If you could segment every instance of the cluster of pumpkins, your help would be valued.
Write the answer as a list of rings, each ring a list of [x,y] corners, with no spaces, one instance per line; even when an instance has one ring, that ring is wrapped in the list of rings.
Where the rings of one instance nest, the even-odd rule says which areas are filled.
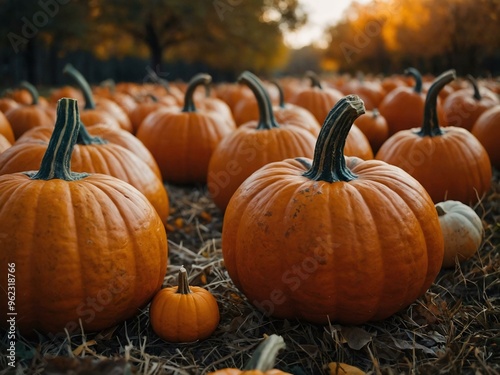
[[[83,76],[71,65],[64,70],[81,88],[66,87],[54,92],[49,100],[40,97],[35,88],[27,83],[0,102],[0,264],[15,264],[17,293],[14,304],[8,305],[7,294],[0,295],[0,313],[11,305],[18,314],[17,327],[26,335],[35,330],[52,333],[84,327],[88,331],[100,330],[129,318],[150,301],[151,326],[164,340],[182,342],[210,337],[219,323],[217,300],[205,289],[188,285],[187,271],[181,266],[178,286],[162,289],[168,258],[166,225],[170,207],[164,184],[205,184],[215,204],[224,212],[222,243],[224,264],[233,282],[255,306],[267,306],[264,312],[280,318],[297,318],[316,323],[358,324],[390,317],[425,293],[442,267],[450,267],[472,256],[483,242],[483,223],[472,208],[490,188],[493,166],[500,166],[498,139],[500,112],[498,94],[469,78],[474,91],[457,84],[454,70],[447,71],[426,84],[416,69],[406,71],[416,81],[412,88],[405,76],[376,81],[353,80],[322,81],[309,72],[310,87],[299,80],[264,82],[250,72],[242,72],[236,84],[211,85],[211,76],[198,73],[187,85],[123,84],[92,89]],[[9,286],[1,281],[3,291]],[[196,305],[202,306],[198,317]]]

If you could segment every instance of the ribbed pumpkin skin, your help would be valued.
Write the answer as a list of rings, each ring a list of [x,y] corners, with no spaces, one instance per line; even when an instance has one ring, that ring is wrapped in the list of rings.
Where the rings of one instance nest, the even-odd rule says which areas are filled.
[[[167,193],[160,178],[149,168],[145,162],[128,150],[116,144],[109,143],[104,145],[75,145],[71,160],[71,169],[76,172],[101,173],[115,177],[130,184],[143,193],[155,208],[163,222],[166,223],[169,213],[169,203]],[[0,155],[0,175],[25,171],[36,170],[40,167],[40,163],[47,148],[47,142],[32,143],[28,142],[21,142],[13,146]]]
[[[111,143],[119,145],[127,149],[144,161],[148,164],[152,171],[161,179],[161,174],[158,166],[154,158],[147,148],[134,136],[131,133],[120,128],[102,124],[98,124],[87,128],[89,134],[94,137],[99,137]],[[30,130],[22,135],[17,141],[17,143],[26,142],[49,142],[53,129],[38,127],[38,128]]]
[[[0,206],[2,210],[0,217],[0,264],[16,263],[16,325],[22,333],[30,333],[34,329],[55,334],[62,333],[65,327],[70,331],[79,330],[79,317],[86,332],[107,328],[138,313],[138,308],[144,305],[161,286],[166,269],[167,259],[167,247],[165,229],[160,219],[144,196],[131,186],[109,176],[95,175],[76,181],[69,182],[57,179],[47,180],[31,180],[25,174],[0,175]],[[0,313],[5,317],[7,312],[7,294],[0,293]],[[7,290],[6,278],[1,279],[2,290]]]
[[[322,89],[317,87],[312,87],[297,93],[295,97],[290,98],[290,103],[300,106],[310,111],[321,125],[325,121],[326,116],[337,101],[341,99],[343,95],[340,91],[329,88]]]
[[[416,133],[421,129],[413,129],[398,132],[386,141],[377,153],[376,158],[397,166],[409,173],[424,186],[435,203],[446,200],[456,200],[466,203],[476,202],[482,195],[488,191],[491,185],[492,170],[487,152],[478,140],[468,131],[462,128],[449,126],[441,129],[444,134],[435,137],[421,136]]]
[[[213,151],[222,138],[235,129],[228,125],[226,120],[214,114],[207,114],[201,115],[196,112],[184,112],[168,109],[160,109],[149,116],[144,120],[137,132],[137,136],[153,155],[159,167],[164,180],[169,182],[182,184],[189,183],[205,182],[207,178],[208,164]]]
[[[292,125],[266,130],[257,130],[257,122],[251,122],[241,126],[234,132],[222,140],[212,155],[208,169],[207,185],[213,200],[220,209],[224,210],[232,195],[246,178],[263,166],[269,163],[296,156],[312,157],[316,139],[311,133],[304,129]]]
[[[346,165],[358,178],[348,182],[335,182],[313,181],[301,175],[308,169],[295,159],[269,164],[255,173],[243,183],[233,196],[226,210],[222,238],[224,262],[231,278],[252,303],[268,314],[282,318],[298,318],[317,323],[338,322],[344,324],[360,324],[368,321],[384,319],[407,306],[426,291],[439,271],[443,256],[443,240],[433,202],[419,183],[404,172],[383,162],[346,157]]]

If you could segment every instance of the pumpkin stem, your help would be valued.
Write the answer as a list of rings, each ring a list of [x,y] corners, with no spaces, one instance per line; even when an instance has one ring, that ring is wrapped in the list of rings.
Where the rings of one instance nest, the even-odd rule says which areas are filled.
[[[112,93],[112,94],[116,92],[116,84],[114,80],[110,78],[101,82],[99,85],[100,86],[104,88],[108,88],[110,93]]]
[[[257,348],[249,361],[244,368],[244,370],[255,370],[260,371],[264,373],[274,368],[277,355],[280,350],[286,347],[283,337],[273,334],[268,336],[261,342]]]
[[[77,139],[76,143],[80,145],[89,145],[100,144],[100,145],[109,143],[108,142],[108,141],[100,137],[93,137],[89,134],[87,129],[85,125],[81,122],[80,123],[80,130],[79,130]]]
[[[244,71],[238,78],[238,82],[242,82],[246,84],[252,91],[256,99],[258,105],[259,111],[259,121],[256,130],[269,130],[273,128],[278,128],[279,126],[275,119],[270,98],[262,83],[260,79],[252,73],[248,71]]]
[[[26,173],[31,179],[38,180],[60,179],[68,181],[81,180],[90,174],[72,172],[70,166],[71,158],[74,146],[78,135],[81,122],[80,121],[77,100],[69,98],[63,98],[58,101],[57,110],[57,116],[54,129],[45,153],[41,163],[40,169],[36,172],[28,172]]]
[[[478,101],[480,101],[482,98],[477,81],[473,76],[469,74],[466,78],[472,84],[474,92],[473,98]]]
[[[285,104],[283,88],[277,80],[272,80],[271,83],[275,85],[277,87],[279,95],[279,107],[281,108],[285,108]]]
[[[412,67],[405,69],[404,74],[407,75],[412,76],[415,80],[414,92],[419,94],[422,92],[423,84],[421,73],[416,69]]]
[[[207,85],[211,82],[212,78],[210,75],[203,73],[199,73],[192,78],[189,83],[185,93],[184,102],[184,106],[181,112],[196,112],[193,96],[195,89],[200,85]]]
[[[313,71],[308,71],[305,73],[305,77],[310,79],[311,83],[311,87],[316,87],[320,89],[322,89],[322,86],[320,82],[319,76]]]
[[[187,272],[184,266],[181,266],[179,270],[178,277],[178,288],[176,293],[183,294],[190,294],[191,292],[188,281]]]
[[[32,102],[31,105],[37,105],[39,102],[39,95],[38,91],[35,87],[35,86],[30,83],[26,81],[22,81],[19,85],[19,88],[24,89],[25,89],[28,91],[32,98]]]
[[[356,95],[349,95],[339,100],[327,116],[318,136],[315,148],[312,166],[302,175],[308,178],[317,181],[335,182],[340,181],[349,181],[358,177],[350,171],[345,164],[344,151],[345,143],[349,132],[355,119],[366,112],[363,101]]]
[[[378,109],[376,108],[375,107],[372,111],[372,118],[375,119],[380,116],[380,113]]]
[[[424,116],[422,128],[417,133],[420,137],[429,136],[438,136],[443,134],[443,132],[439,126],[437,111],[437,101],[440,90],[447,84],[456,78],[455,70],[452,69],[444,72],[434,80],[427,93],[424,108]]]
[[[443,216],[447,213],[446,212],[441,206],[437,205],[435,207],[438,214],[438,216]]]
[[[84,109],[94,109],[96,108],[94,99],[91,88],[88,82],[82,74],[75,68],[70,64],[66,64],[63,70],[63,74],[64,74],[72,78],[83,93],[85,101],[85,105]]]

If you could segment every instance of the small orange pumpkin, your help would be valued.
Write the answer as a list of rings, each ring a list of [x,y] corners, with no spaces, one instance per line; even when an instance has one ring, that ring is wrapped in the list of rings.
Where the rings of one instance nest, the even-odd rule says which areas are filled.
[[[178,286],[163,288],[154,296],[150,308],[150,322],[155,333],[165,341],[174,342],[191,342],[208,338],[214,332],[218,325],[220,317],[217,301],[209,291],[203,288],[189,285],[186,269],[181,265],[178,276]]]

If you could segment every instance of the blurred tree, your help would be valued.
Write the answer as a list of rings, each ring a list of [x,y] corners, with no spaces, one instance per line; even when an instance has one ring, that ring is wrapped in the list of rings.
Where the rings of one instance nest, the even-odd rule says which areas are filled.
[[[330,39],[330,45],[325,54],[327,58],[335,59],[343,70],[351,71],[368,69],[375,72],[400,71],[410,65],[418,67],[423,71],[430,71],[437,73],[448,68],[455,68],[459,74],[478,74],[484,62],[500,48],[500,23],[498,19],[500,12],[500,0],[408,0],[374,0],[363,4],[354,2],[347,11],[343,20],[329,29],[327,33]]]
[[[27,78],[30,82],[37,83],[38,79],[36,71],[38,60],[37,48],[49,46],[52,61],[56,61],[61,52],[70,48],[75,49],[82,46],[80,42],[87,31],[89,8],[87,1],[79,0],[41,0],[37,1],[27,0],[0,0],[0,34],[5,35],[5,38],[0,39],[0,47],[10,52],[11,56],[22,54],[26,66]],[[55,74],[55,69],[50,73]]]
[[[293,29],[303,24],[306,20],[306,16],[299,6],[297,0],[216,0],[212,1],[178,0],[131,0],[126,2],[118,0],[92,0],[92,4],[95,24],[102,40],[109,39],[120,42],[125,34],[146,45],[150,52],[151,66],[154,70],[159,70],[164,56],[185,58],[189,61],[200,60],[221,68],[268,70],[281,62],[286,54],[282,41],[282,32],[287,29]]]

